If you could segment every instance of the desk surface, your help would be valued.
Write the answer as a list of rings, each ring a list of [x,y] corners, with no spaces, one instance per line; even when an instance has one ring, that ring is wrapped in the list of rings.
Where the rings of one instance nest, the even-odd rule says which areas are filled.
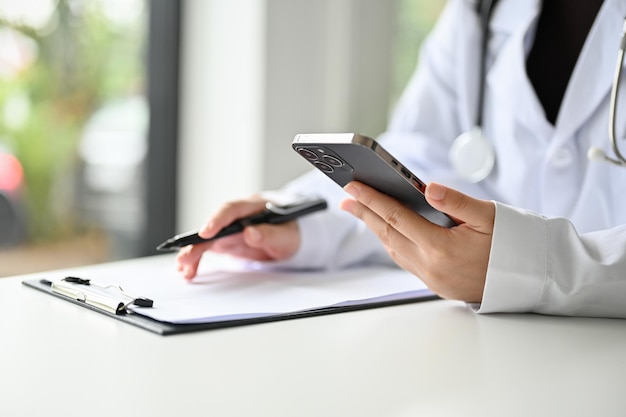
[[[573,318],[532,315],[477,315],[460,303],[441,300],[355,312],[163,337],[22,286],[23,278],[46,277],[46,273],[0,279],[0,415],[5,416],[214,416],[395,416],[626,416],[626,320]],[[171,268],[174,280],[173,258],[168,255],[67,270],[87,275],[129,267]]]

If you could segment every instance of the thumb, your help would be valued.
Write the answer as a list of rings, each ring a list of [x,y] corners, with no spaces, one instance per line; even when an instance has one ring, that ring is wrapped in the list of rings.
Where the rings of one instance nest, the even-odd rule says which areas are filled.
[[[432,207],[449,215],[461,223],[464,223],[474,229],[483,233],[492,234],[495,217],[495,205],[491,201],[475,199],[460,192],[437,183],[429,183],[425,193],[427,200]]]

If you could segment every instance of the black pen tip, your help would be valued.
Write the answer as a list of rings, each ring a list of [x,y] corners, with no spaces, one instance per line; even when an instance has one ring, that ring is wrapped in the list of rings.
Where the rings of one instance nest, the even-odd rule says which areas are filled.
[[[158,245],[156,248],[157,251],[173,251],[179,249],[176,247],[172,246],[172,242],[171,242],[168,240]]]

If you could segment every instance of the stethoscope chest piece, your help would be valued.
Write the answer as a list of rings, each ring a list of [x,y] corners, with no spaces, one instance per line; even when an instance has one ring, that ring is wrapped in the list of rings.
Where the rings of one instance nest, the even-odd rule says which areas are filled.
[[[457,174],[467,181],[474,183],[479,182],[486,178],[492,170],[495,162],[495,154],[491,145],[484,136],[479,127],[474,127],[473,129],[458,136],[453,143],[449,151],[449,159]]]

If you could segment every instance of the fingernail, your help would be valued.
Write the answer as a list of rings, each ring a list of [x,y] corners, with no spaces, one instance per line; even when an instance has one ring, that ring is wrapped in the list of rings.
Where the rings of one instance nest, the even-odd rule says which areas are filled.
[[[355,200],[348,198],[347,198],[341,202],[340,205],[340,209],[345,211],[349,213],[353,213],[353,208],[355,204]]]
[[[445,196],[446,192],[446,188],[439,184],[435,183],[431,183],[427,186],[426,190],[426,194],[430,199],[437,200],[443,200]]]
[[[183,270],[182,274],[184,279],[189,280],[193,278],[193,273],[192,271],[189,267],[185,267]]]
[[[358,197],[359,192],[358,187],[351,183],[349,183],[344,187],[344,191],[356,198]]]

